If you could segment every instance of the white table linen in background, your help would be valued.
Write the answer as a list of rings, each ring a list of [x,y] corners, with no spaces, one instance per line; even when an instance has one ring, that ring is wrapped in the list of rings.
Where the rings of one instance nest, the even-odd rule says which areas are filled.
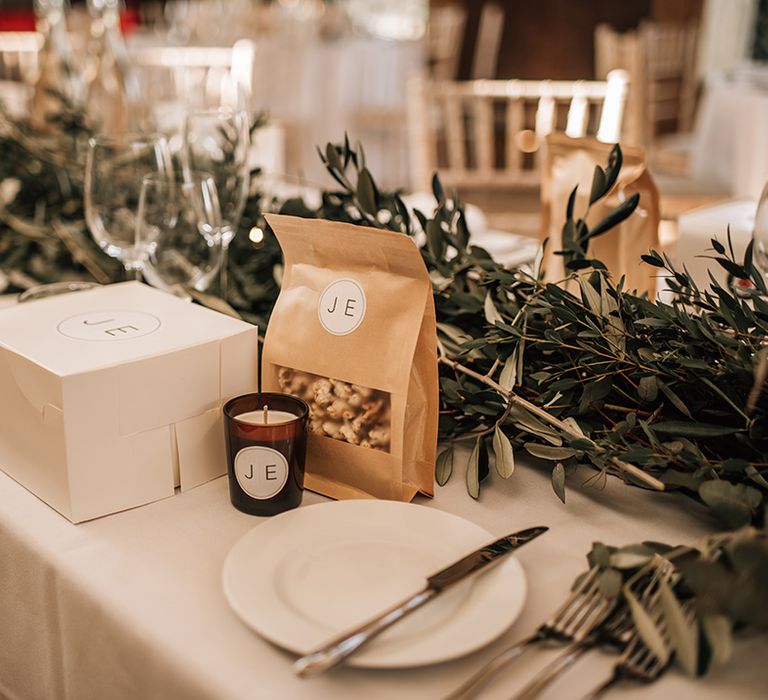
[[[757,202],[751,199],[740,199],[698,208],[685,213],[679,216],[675,259],[681,271],[684,265],[700,289],[707,289],[710,283],[708,271],[725,286],[728,274],[719,264],[707,257],[715,255],[710,239],[715,238],[727,247],[727,234],[730,227],[731,239],[737,260],[741,260],[749,242],[752,238]]]
[[[255,46],[251,108],[253,112],[266,111],[285,133],[278,137],[285,145],[285,171],[276,174],[302,177],[315,186],[328,186],[331,182],[316,152],[317,145],[324,149],[326,141],[341,142],[348,131],[353,146],[358,139],[363,142],[368,166],[378,183],[387,188],[403,187],[408,181],[405,112],[408,79],[424,68],[424,47],[422,41],[392,41],[350,33],[332,40],[311,34],[296,36],[278,33],[250,37]],[[161,126],[175,130],[183,120],[184,106],[191,95],[179,94],[153,99],[150,106]],[[130,36],[129,46],[136,50],[159,46],[159,37],[141,33]],[[161,88],[150,85],[145,87],[148,94]]]
[[[265,110],[286,127],[289,149],[287,159],[288,175],[302,174],[313,183],[326,183],[327,177],[315,149],[316,144],[323,148],[328,141],[341,142],[347,130],[353,145],[358,138],[363,142],[368,166],[378,183],[385,187],[403,186],[408,181],[405,121],[407,79],[421,70],[423,62],[423,45],[419,42],[397,42],[368,37],[351,36],[332,41],[311,37],[302,42],[286,42],[284,37],[277,35],[255,39],[256,44],[252,104],[254,110]],[[401,120],[394,119],[386,126],[370,124],[369,117],[378,113],[401,114]]]
[[[22,82],[5,80],[0,80],[0,100],[11,116],[18,119],[23,118],[28,112],[33,90],[30,86]]]
[[[692,145],[691,160],[691,175],[695,180],[719,187],[737,197],[758,198],[768,178],[768,68],[744,68],[731,77],[720,76],[712,78],[706,85],[699,109]]]
[[[290,671],[293,657],[251,633],[228,607],[221,589],[221,570],[227,552],[242,535],[262,520],[237,512],[229,503],[225,477],[160,502],[74,526],[9,478],[0,473],[0,627],[0,696],[29,699],[73,698],[78,700],[156,698],[243,700],[286,698],[348,699],[440,698],[507,644],[531,632],[564,597],[575,575],[585,568],[585,555],[595,539],[619,545],[648,539],[691,544],[715,526],[701,508],[680,496],[651,494],[611,481],[602,493],[578,486],[569,489],[565,506],[552,494],[548,474],[521,463],[510,481],[493,480],[476,503],[466,493],[459,459],[455,476],[432,500],[419,498],[418,503],[464,516],[498,536],[527,526],[547,524],[552,530],[518,552],[528,580],[528,598],[521,617],[501,639],[479,652],[447,664],[408,670],[381,671],[341,668],[313,680],[300,680]],[[737,641],[733,665],[714,672],[705,682],[691,683],[674,670],[653,686],[622,690],[622,698],[733,699],[761,697],[768,684],[768,644],[763,637]],[[610,668],[610,659],[594,653],[543,695],[543,700],[578,697]],[[483,698],[506,698],[555,652],[536,649],[525,656]],[[304,504],[320,503],[324,498],[307,492]]]

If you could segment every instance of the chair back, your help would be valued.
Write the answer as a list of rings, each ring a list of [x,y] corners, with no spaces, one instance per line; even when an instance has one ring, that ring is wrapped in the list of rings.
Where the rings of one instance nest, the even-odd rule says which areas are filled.
[[[696,77],[695,72],[698,26],[694,23],[682,24],[643,22],[637,30],[624,33],[617,32],[604,23],[595,29],[595,61],[596,75],[600,77],[615,69],[625,69],[633,88],[627,102],[626,135],[628,142],[649,147],[660,133],[672,131],[687,131],[692,128],[696,101]]]
[[[32,86],[37,78],[39,71],[39,55],[44,43],[43,35],[39,32],[4,31],[0,33],[0,80],[22,82]]]
[[[465,29],[467,12],[463,6],[452,4],[430,8],[427,32],[427,56],[430,73],[435,80],[454,80],[457,75],[459,61]]]
[[[249,109],[252,94],[255,45],[249,40],[240,40],[230,47],[172,46],[138,48],[131,51],[131,58],[148,103],[157,105],[177,103],[182,111],[186,107],[200,107],[225,106]]]
[[[414,189],[428,189],[432,173],[437,169],[445,185],[453,187],[511,188],[519,186],[536,187],[540,179],[541,147],[547,134],[561,130],[573,138],[593,134],[599,141],[613,143],[620,140],[622,119],[628,86],[626,71],[611,72],[606,81],[524,81],[520,80],[432,81],[422,78],[413,79],[409,84],[408,116],[411,175]]]
[[[501,6],[495,3],[485,3],[482,7],[476,41],[471,75],[471,79],[492,79],[496,78],[498,60],[505,20],[505,11]]]

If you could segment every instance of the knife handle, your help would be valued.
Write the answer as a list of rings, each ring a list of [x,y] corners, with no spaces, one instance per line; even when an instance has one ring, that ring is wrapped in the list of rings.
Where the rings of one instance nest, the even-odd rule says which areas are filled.
[[[371,640],[383,632],[395,623],[419,608],[436,595],[438,591],[428,587],[409,598],[397,604],[351,631],[346,632],[341,636],[334,639],[321,648],[298,659],[293,665],[294,672],[301,677],[309,677],[318,675],[339,664]]]

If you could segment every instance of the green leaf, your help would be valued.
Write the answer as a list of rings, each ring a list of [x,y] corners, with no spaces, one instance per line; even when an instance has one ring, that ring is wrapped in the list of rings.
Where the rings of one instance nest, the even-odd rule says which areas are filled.
[[[655,423],[650,426],[655,432],[677,436],[690,437],[718,437],[739,432],[740,429],[731,427],[705,423],[680,421],[667,421],[663,422]]]
[[[364,149],[362,143],[358,140],[356,143],[357,165],[358,169],[362,170],[366,168],[366,161]]]
[[[435,475],[436,481],[440,486],[444,486],[450,478],[452,472],[454,451],[451,446],[440,453],[436,460]]]
[[[702,483],[698,491],[699,495],[715,514],[727,527],[734,529],[749,524],[754,514],[762,501],[762,495],[756,488],[742,484],[735,484],[722,480],[710,480]]]
[[[642,402],[647,403],[651,403],[656,400],[658,393],[658,385],[656,377],[652,375],[643,377],[639,380],[638,389],[638,395]]]
[[[605,193],[606,177],[606,173],[599,165],[595,165],[589,200],[590,205],[600,199]]]
[[[378,198],[378,193],[372,177],[367,169],[359,171],[356,195],[358,201],[362,209],[369,214],[374,215],[379,211]]]
[[[677,394],[666,384],[664,382],[658,381],[658,385],[662,392],[677,409],[685,415],[690,418],[692,417],[690,411]]]
[[[599,316],[602,316],[602,303],[601,296],[588,280],[583,277],[579,277],[578,281],[582,291],[583,301],[592,312]]]
[[[566,216],[567,220],[571,220],[573,217],[574,207],[578,186],[576,186],[571,192],[567,201]]]
[[[466,483],[467,491],[473,499],[479,498],[479,463],[482,438],[478,438],[470,455],[467,466],[466,479]]]
[[[670,651],[659,628],[637,599],[628,586],[625,583],[624,590],[624,595],[630,609],[631,614],[639,635],[648,648],[659,660],[664,665],[669,661]]]
[[[442,230],[438,221],[433,219],[432,219],[427,222],[426,228],[427,246],[433,257],[438,260],[442,260],[445,250],[445,243]]]
[[[587,558],[590,566],[597,566],[601,568],[608,568],[611,551],[611,549],[602,543],[596,541],[593,545],[592,549]]]
[[[600,592],[604,595],[612,598],[618,596],[621,590],[623,578],[620,572],[614,569],[610,568],[604,571],[600,574],[599,583],[598,583]]]
[[[768,482],[753,465],[748,465],[744,471],[745,475],[753,482],[766,489],[768,489]]]
[[[649,562],[653,556],[653,552],[647,548],[637,548],[638,551],[628,551],[628,549],[622,549],[613,553],[610,558],[610,565],[619,570],[639,568]]]
[[[439,204],[443,204],[445,201],[445,193],[441,183],[437,172],[434,172],[432,178],[431,182],[432,186],[432,191],[436,200]]]
[[[529,453],[536,457],[552,461],[557,461],[569,458],[577,454],[577,450],[565,447],[561,447],[546,445],[542,445],[538,443],[527,442],[523,445]]]
[[[490,292],[486,294],[484,305],[484,313],[487,322],[492,325],[499,321],[503,321],[502,317],[497,310],[493,302]]]
[[[514,473],[515,465],[513,450],[510,441],[497,425],[494,431],[493,444],[493,448],[495,456],[495,467],[498,474],[504,479],[508,478]]]
[[[471,340],[471,336],[457,326],[443,322],[439,322],[436,324],[438,330],[446,336],[449,340],[458,345],[461,345]]]
[[[659,586],[660,600],[667,631],[678,661],[688,676],[692,678],[696,676],[698,667],[698,627],[695,621],[691,624],[686,620],[686,616],[675,595],[665,580],[661,580]]]
[[[726,615],[711,613],[703,616],[702,622],[702,626],[706,638],[712,651],[714,662],[719,665],[725,665],[730,659],[732,655],[732,629],[731,622]]]
[[[740,279],[749,279],[749,275],[743,267],[725,258],[716,257],[715,261],[729,273]]]
[[[502,368],[499,379],[499,384],[505,391],[511,391],[515,386],[517,379],[517,348],[506,360]]]
[[[623,155],[619,144],[617,142],[613,147],[609,155],[608,162],[608,167],[606,171],[606,176],[605,191],[609,192],[615,183],[617,179],[623,164]]]
[[[558,463],[553,469],[551,478],[553,490],[561,502],[565,503],[565,470],[562,463]]]
[[[344,170],[343,165],[335,146],[330,142],[326,144],[325,158],[329,164],[338,171],[343,173]]]
[[[636,193],[625,200],[610,213],[592,229],[589,232],[589,238],[591,239],[607,232],[629,217],[635,210],[639,202],[640,193]]]
[[[656,254],[653,253],[649,254],[645,254],[641,255],[641,259],[648,264],[659,268],[663,268],[665,264],[664,261]]]

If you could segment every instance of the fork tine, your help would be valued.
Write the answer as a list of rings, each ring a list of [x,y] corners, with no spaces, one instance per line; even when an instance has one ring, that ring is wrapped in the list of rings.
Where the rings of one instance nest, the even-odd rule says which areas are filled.
[[[445,700],[464,700],[474,697],[490,678],[508,663],[517,658],[531,645],[552,637],[572,639],[572,633],[580,628],[569,623],[583,619],[583,610],[595,605],[595,596],[599,594],[598,567],[593,567],[577,584],[563,603],[531,636],[505,649],[479,669],[458,688],[446,697]]]
[[[670,661],[663,662],[643,641],[636,627],[632,626],[632,634],[610,677],[585,696],[584,700],[595,700],[600,697],[612,687],[625,679],[632,679],[645,683],[649,683],[657,679],[669,665]],[[661,623],[663,616],[659,603],[661,592],[661,582],[675,580],[680,576],[672,563],[657,556],[649,565],[652,572],[650,580],[645,583],[638,597],[656,624]],[[642,579],[641,575],[633,583],[637,586]]]
[[[623,677],[636,674],[642,678],[658,677],[664,666],[645,646],[634,631],[631,612],[625,607],[618,614],[609,615],[616,603],[601,596],[599,590],[590,597],[588,605],[569,621],[571,626],[565,628],[565,632],[570,633],[574,643],[552,663],[544,669],[515,696],[515,700],[531,700],[579,658],[587,650],[598,643],[599,637],[609,635],[615,642],[626,643],[624,652],[613,676],[599,689],[601,693]],[[631,579],[632,586],[639,600],[647,607],[652,607],[654,618],[659,616],[660,581],[671,578],[674,569],[661,559],[653,559]],[[599,634],[593,634],[606,619],[605,626]]]
[[[561,606],[558,608],[546,622],[547,625],[554,624],[559,620],[564,619],[571,612],[572,615],[574,605],[578,603],[582,600],[583,596],[587,596],[597,589],[598,583],[597,584],[598,567],[593,567],[582,580],[571,592],[571,593]]]

